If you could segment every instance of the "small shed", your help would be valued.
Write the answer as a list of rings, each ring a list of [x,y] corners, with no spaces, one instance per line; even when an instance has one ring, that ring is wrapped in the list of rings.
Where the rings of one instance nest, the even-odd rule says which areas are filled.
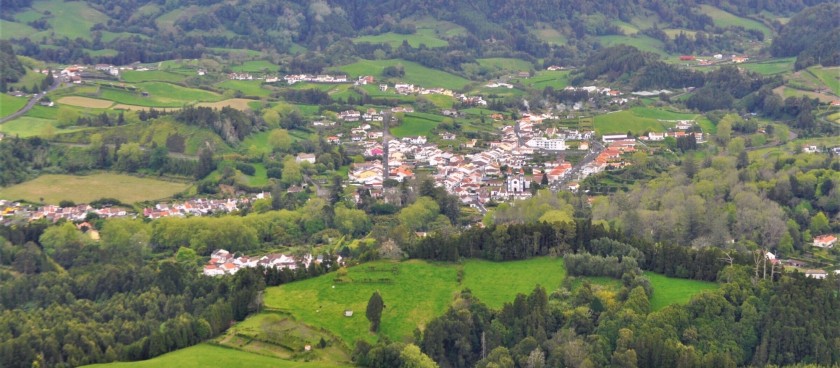
[[[353,311],[351,310],[345,310],[344,312],[344,316],[347,317],[352,317],[353,315]]]

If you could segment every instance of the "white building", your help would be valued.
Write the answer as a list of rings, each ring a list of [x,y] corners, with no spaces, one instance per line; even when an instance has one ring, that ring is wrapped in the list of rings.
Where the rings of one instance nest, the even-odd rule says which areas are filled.
[[[559,151],[566,150],[565,140],[557,138],[553,139],[548,139],[544,137],[539,137],[529,140],[526,144],[526,146],[540,149],[552,151]]]

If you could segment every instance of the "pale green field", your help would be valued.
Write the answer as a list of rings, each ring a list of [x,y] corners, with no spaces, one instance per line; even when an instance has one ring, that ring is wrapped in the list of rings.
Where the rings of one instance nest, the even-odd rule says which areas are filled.
[[[750,19],[740,17],[715,7],[707,5],[701,5],[700,8],[702,12],[713,18],[715,25],[722,27],[739,26],[748,29],[758,30],[765,34],[765,39],[769,39],[772,35],[772,31],[765,25],[757,21]]]
[[[380,77],[385,67],[390,66],[402,65],[405,70],[405,76],[400,78],[394,78],[394,80],[399,80],[404,82],[431,88],[436,87],[448,88],[454,90],[461,89],[469,83],[467,79],[442,71],[428,68],[419,64],[409,61],[397,59],[390,60],[361,60],[355,63],[339,67],[340,70],[348,74],[352,77],[363,75],[372,75],[378,78]]]
[[[201,344],[195,346],[175,351],[149,360],[134,362],[124,362],[90,365],[85,367],[92,368],[138,368],[167,367],[190,368],[206,368],[210,367],[229,368],[322,368],[344,367],[344,366],[321,361],[317,362],[296,362],[240,351],[235,349],[207,344]]]
[[[44,136],[51,133],[56,134],[73,132],[88,129],[86,128],[69,128],[71,129],[57,128],[55,120],[26,116],[22,116],[13,120],[0,124],[0,131],[9,136],[18,136],[22,138],[26,138],[36,136]]]
[[[46,203],[56,204],[62,200],[71,200],[77,203],[87,203],[100,198],[115,198],[124,203],[129,203],[166,198],[186,189],[190,185],[113,173],[100,173],[86,176],[62,175],[43,175],[30,181],[0,189],[0,198],[15,200],[21,199],[32,202],[39,202],[42,197]]]
[[[372,35],[357,37],[353,39],[353,43],[359,43],[366,42],[375,44],[380,43],[388,44],[394,48],[399,47],[406,40],[412,47],[416,48],[423,44],[430,48],[441,47],[445,47],[449,45],[447,41],[442,39],[437,36],[434,29],[424,28],[418,28],[416,33],[407,35],[390,32],[377,35]]]
[[[28,100],[26,97],[15,97],[4,93],[0,95],[0,117],[5,117],[12,114],[16,112],[25,106]]]

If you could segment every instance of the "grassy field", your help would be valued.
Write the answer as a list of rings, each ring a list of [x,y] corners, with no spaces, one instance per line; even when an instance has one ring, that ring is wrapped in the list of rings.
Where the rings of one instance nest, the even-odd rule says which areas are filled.
[[[0,125],[0,131],[10,136],[18,136],[22,138],[26,138],[36,136],[43,136],[50,133],[55,134],[66,133],[88,129],[86,128],[77,128],[63,129],[56,127],[56,121],[52,119],[47,119],[27,116],[23,116]]]
[[[0,29],[2,29],[2,32],[0,32],[0,39],[6,39],[26,37],[29,35],[39,32],[37,30],[23,23],[8,21],[10,20],[0,19]]]
[[[24,116],[53,120],[57,119],[58,108],[54,107],[48,107],[44,106],[36,105],[25,114]]]
[[[113,101],[77,96],[68,96],[60,98],[56,102],[62,104],[86,108],[92,108],[105,109],[111,107],[114,103]]]
[[[444,118],[436,115],[419,113],[407,113],[399,126],[391,128],[390,131],[395,137],[400,138],[411,136],[427,136]]]
[[[658,310],[672,304],[685,304],[695,295],[705,290],[712,290],[718,287],[717,283],[675,278],[671,278],[658,274],[650,272],[645,272],[645,276],[649,279],[654,290],[654,294],[650,301],[652,310]]]
[[[523,84],[533,88],[541,90],[549,86],[553,87],[556,91],[565,88],[568,84],[568,76],[571,71],[550,71],[544,70],[536,72],[534,76],[520,81]]]
[[[38,202],[42,197],[46,203],[56,204],[62,200],[71,200],[78,203],[86,203],[104,197],[115,198],[125,203],[132,203],[140,201],[159,199],[168,197],[187,188],[189,184],[176,183],[113,173],[101,173],[84,176],[62,175],[43,175],[33,180],[12,186],[0,189],[0,198],[13,200],[22,199],[33,202]]]
[[[116,88],[101,86],[98,97],[116,102],[121,104],[152,107],[180,107],[186,104],[190,104],[198,102],[215,102],[221,100],[222,96],[213,92],[198,89],[182,87],[177,85],[161,82],[148,82],[136,84],[137,89],[133,91],[128,89]],[[141,91],[148,93],[148,96],[142,96]]]
[[[765,36],[765,40],[769,40],[772,35],[772,31],[765,25],[757,21],[750,19],[740,17],[715,7],[707,5],[701,5],[700,8],[703,13],[713,18],[715,25],[719,26],[723,28],[734,26],[739,26],[747,29],[751,29],[761,31]]]
[[[262,81],[257,80],[255,81],[227,80],[216,85],[224,89],[237,90],[241,92],[246,96],[267,97],[272,93],[270,91],[262,88]]]
[[[630,131],[635,135],[641,134],[646,131],[655,132],[662,132],[676,124],[659,121],[660,120],[693,120],[699,121],[702,116],[695,114],[691,114],[679,113],[660,109],[641,107],[636,107],[629,110],[625,110],[601,115],[595,117],[595,129],[598,134],[620,134]],[[702,124],[708,129],[710,124]]]
[[[810,73],[829,88],[835,95],[840,95],[840,67],[834,67],[828,68],[818,66],[814,67],[811,67],[806,70]]]
[[[666,54],[663,50],[664,44],[660,41],[643,35],[630,36],[610,35],[608,36],[598,36],[597,38],[600,42],[600,43],[606,47],[622,44],[633,46],[643,51],[653,52],[664,55]]]
[[[405,76],[397,79],[405,82],[427,87],[441,87],[455,90],[460,89],[469,83],[467,79],[442,71],[428,68],[419,64],[409,61],[398,59],[390,60],[361,60],[355,63],[343,66],[338,69],[352,76],[369,75],[380,77],[384,68],[388,66],[402,65],[405,70]]]
[[[0,95],[0,117],[4,117],[12,114],[16,112],[25,106],[28,100],[27,98],[23,97],[15,97],[4,93]]]
[[[765,75],[773,75],[788,72],[793,70],[793,64],[796,58],[792,57],[788,58],[773,59],[765,61],[753,63],[746,63],[740,64],[740,67],[752,71]]]
[[[486,58],[484,59],[476,59],[479,65],[490,69],[519,72],[517,71],[528,71],[533,68],[532,64],[524,60],[512,58]]]
[[[501,308],[506,303],[512,302],[518,293],[529,293],[538,284],[545,288],[549,293],[558,288],[567,274],[562,259],[545,257],[521,261],[514,261],[501,263],[482,260],[470,260],[464,264],[464,275],[463,288],[468,288],[483,302],[493,309]]]
[[[46,1],[33,1],[32,8],[41,13],[48,11],[52,14],[46,19],[52,28],[45,31],[35,33],[30,35],[30,39],[39,39],[44,36],[48,36],[53,32],[57,35],[71,39],[80,38],[90,40],[91,36],[90,28],[97,23],[105,23],[109,19],[106,15],[92,8],[85,2],[66,2],[62,0],[50,0]]]
[[[268,61],[264,60],[258,60],[254,61],[246,61],[239,65],[230,66],[234,72],[261,73],[265,72],[270,73],[276,73],[278,69],[278,66]]]
[[[547,25],[544,26],[544,27],[533,30],[533,33],[542,41],[550,44],[559,45],[563,45],[568,42],[567,38],[561,33],[555,29]]]
[[[434,29],[426,28],[420,28],[413,34],[399,34],[391,32],[384,33],[377,35],[372,35],[357,37],[351,40],[355,43],[359,43],[366,42],[376,44],[383,43],[388,44],[394,48],[399,47],[406,40],[412,47],[416,48],[423,44],[430,48],[441,47],[445,47],[449,45],[447,41],[442,39],[437,36]]]
[[[245,368],[330,368],[343,366],[321,361],[317,362],[295,362],[257,354],[241,351],[235,349],[207,344],[201,344],[195,346],[175,351],[146,361],[130,362],[120,362],[85,366],[89,368],[135,368],[168,367],[191,368],[223,367],[236,368],[240,367]]]
[[[138,71],[127,70],[121,72],[121,79],[126,82],[133,83],[154,81],[163,82],[183,82],[187,77],[186,75],[162,70]]]
[[[230,99],[215,102],[205,102],[197,103],[196,106],[201,107],[209,107],[217,109],[220,109],[224,107],[231,107],[235,109],[244,111],[245,110],[253,109],[251,104],[258,101],[248,99],[238,98]]]

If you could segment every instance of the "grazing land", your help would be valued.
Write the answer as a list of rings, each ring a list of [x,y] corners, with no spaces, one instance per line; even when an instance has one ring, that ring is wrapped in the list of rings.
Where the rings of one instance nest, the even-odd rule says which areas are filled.
[[[216,102],[202,102],[195,105],[201,107],[209,107],[217,109],[220,109],[224,107],[231,107],[238,110],[242,110],[242,111],[251,109],[251,103],[255,102],[255,100],[239,98],[229,99]]]
[[[663,43],[656,39],[646,36],[639,35],[631,36],[610,35],[608,36],[597,36],[598,40],[606,47],[614,46],[619,44],[623,44],[633,46],[640,50],[657,53],[663,55],[667,54],[663,50]]]
[[[645,272],[645,276],[649,279],[654,290],[654,294],[650,301],[652,310],[658,310],[672,304],[685,304],[695,295],[703,291],[715,289],[719,286],[716,283],[685,279],[675,278],[671,278],[651,272]]]
[[[409,61],[398,59],[393,59],[389,60],[361,60],[355,63],[343,66],[339,68],[343,72],[347,73],[352,77],[363,75],[372,75],[380,78],[385,67],[392,66],[403,65],[405,72],[405,77],[393,78],[396,80],[414,84],[426,87],[441,87],[455,90],[460,89],[470,83],[467,79],[442,71],[428,68],[419,64]]]
[[[361,43],[366,42],[376,44],[383,43],[388,44],[394,48],[399,47],[406,40],[411,46],[416,48],[423,44],[427,47],[431,48],[440,47],[445,47],[449,45],[447,41],[440,38],[436,35],[434,29],[424,28],[420,28],[413,34],[400,34],[392,32],[383,33],[378,35],[372,35],[357,37],[353,39],[353,43]]]
[[[42,197],[46,203],[56,204],[62,200],[69,200],[79,203],[87,203],[100,198],[115,198],[125,203],[132,203],[141,201],[165,198],[186,189],[190,185],[112,173],[100,173],[86,176],[60,175],[43,175],[35,179],[9,187],[0,189],[0,198],[15,200],[20,199],[32,202],[39,202]]]
[[[246,61],[239,65],[231,66],[231,70],[235,72],[262,73],[276,73],[278,69],[278,66],[268,61],[264,60],[259,60],[255,61]]]
[[[598,134],[618,134],[625,133],[629,131],[635,135],[639,135],[645,132],[661,132],[676,124],[660,121],[663,120],[694,120],[701,124],[701,126],[705,125],[704,130],[711,127],[711,123],[706,121],[701,121],[701,115],[680,113],[659,109],[643,107],[636,107],[631,109],[597,116],[595,118],[595,129]]]
[[[568,76],[570,72],[566,70],[560,71],[552,71],[542,70],[544,71],[539,71],[532,77],[520,80],[521,83],[530,87],[541,90],[550,86],[556,90],[560,90],[564,88],[568,85]]]
[[[821,67],[812,67],[807,69],[809,73],[810,73],[829,88],[830,91],[834,94],[840,96],[840,67],[833,67],[829,68]]]
[[[90,108],[105,109],[111,107],[114,103],[113,101],[77,96],[67,96],[61,98],[57,101],[58,103],[68,105],[86,108]]]
[[[792,58],[783,58],[753,63],[746,63],[739,65],[745,69],[765,75],[773,75],[792,71],[795,58],[791,57]]]
[[[527,71],[533,68],[532,64],[524,60],[511,58],[486,58],[484,59],[477,59],[478,64],[483,67],[497,70],[512,71]]]
[[[4,117],[12,114],[16,112],[22,108],[26,105],[28,100],[24,97],[16,97],[8,95],[4,93],[0,95],[0,117]]]
[[[493,309],[501,308],[506,303],[512,302],[518,293],[529,293],[538,284],[550,292],[559,287],[566,275],[565,265],[561,258],[542,257],[521,261],[513,261],[501,263],[475,259],[464,263],[464,275],[463,288],[468,288],[483,302]]]
[[[153,81],[164,82],[175,82],[175,83],[184,81],[187,77],[186,75],[172,72],[159,70],[145,71],[137,71],[127,70],[121,72],[121,79],[126,82],[133,83]]]
[[[418,113],[409,113],[404,116],[402,123],[399,126],[391,128],[390,131],[395,137],[400,138],[412,136],[427,136],[444,118],[440,116],[430,114]]]
[[[57,128],[55,120],[27,116],[23,116],[0,125],[0,131],[9,136],[18,136],[21,138],[25,138],[37,136],[47,136],[53,134],[68,133],[88,129],[86,128]]]
[[[247,96],[266,97],[272,93],[269,90],[262,88],[262,81],[246,81],[232,80],[228,80],[216,85],[219,87],[236,91],[240,91]]]
[[[754,20],[740,17],[715,7],[707,5],[701,5],[700,8],[702,12],[713,18],[715,25],[723,28],[728,27],[739,26],[745,29],[749,29],[761,31],[765,36],[766,40],[772,36],[772,32],[766,25]]]
[[[86,366],[90,368],[137,368],[168,367],[191,368],[222,367],[237,368],[321,368],[344,367],[347,366],[322,361],[314,362],[296,362],[234,349],[205,343],[176,351],[148,360],[135,362],[119,362]]]

